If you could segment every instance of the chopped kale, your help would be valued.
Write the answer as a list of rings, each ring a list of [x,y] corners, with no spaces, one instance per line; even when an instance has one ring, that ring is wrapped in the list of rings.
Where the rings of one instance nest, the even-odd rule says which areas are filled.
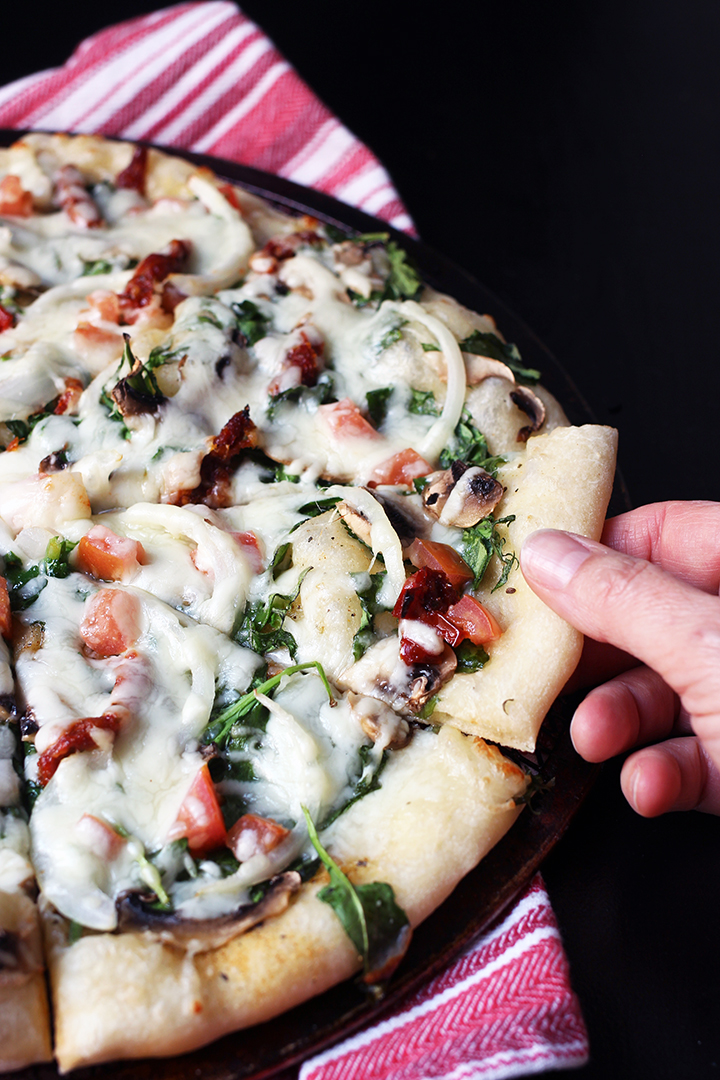
[[[483,468],[495,478],[498,467],[507,460],[500,456],[490,456],[488,445],[485,437],[475,425],[468,411],[464,409],[461,418],[456,426],[451,444],[441,452],[439,463],[442,470],[450,467],[454,461],[461,460],[469,466]]]
[[[478,587],[482,580],[492,556],[496,554],[502,565],[502,570],[499,578],[492,591],[496,591],[507,583],[510,572],[514,566],[519,565],[519,561],[514,552],[504,552],[506,538],[498,533],[497,526],[510,524],[515,518],[514,514],[497,520],[490,515],[473,526],[463,530],[462,537],[461,554],[474,573],[474,588]]]
[[[388,883],[380,882],[354,886],[321,844],[315,827],[307,810],[303,807],[311,842],[330,876],[330,884],[318,892],[318,899],[330,905],[363,960],[363,981],[370,986],[385,980],[403,956],[409,942],[410,934],[409,919],[396,902],[392,888]]]
[[[436,416],[440,415],[440,410],[432,391],[422,391],[411,388],[411,394],[408,406],[408,410],[411,414],[422,415]]]
[[[361,623],[353,639],[353,655],[355,660],[359,659],[374,641],[373,620],[375,615],[382,611],[387,610],[386,606],[380,603],[378,596],[386,578],[387,571],[380,571],[374,574],[363,574],[351,575],[362,585],[357,594],[361,607]]]
[[[393,392],[393,387],[384,387],[369,391],[366,394],[367,408],[369,416],[376,428],[381,427],[387,416],[388,404]]]
[[[490,332],[485,333],[475,329],[469,336],[459,343],[461,351],[477,355],[486,356],[504,363],[512,371],[516,378],[525,383],[536,383],[541,377],[539,370],[523,367],[520,354],[515,344],[505,342],[495,334]]]
[[[292,552],[292,545],[289,541],[278,547],[275,552],[269,568],[273,580],[276,580],[278,576],[293,565]]]
[[[334,382],[331,372],[323,372],[318,379],[314,386],[298,385],[271,396],[267,408],[267,420],[273,420],[279,406],[284,403],[314,402],[316,406],[336,401]]]
[[[457,673],[471,673],[481,669],[490,660],[489,656],[485,650],[481,645],[476,645],[468,639],[455,648],[455,652],[457,660]]]
[[[231,309],[235,317],[238,334],[245,345],[251,346],[267,335],[267,330],[270,319],[262,313],[256,305],[249,299],[231,303]]]
[[[423,283],[417,270],[411,262],[403,248],[390,239],[386,246],[386,251],[390,264],[390,272],[386,280],[381,300],[415,300],[423,290]]]

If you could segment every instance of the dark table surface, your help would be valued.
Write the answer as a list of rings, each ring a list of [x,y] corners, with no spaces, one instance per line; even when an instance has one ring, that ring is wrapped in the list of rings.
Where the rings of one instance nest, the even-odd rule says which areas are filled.
[[[248,0],[243,9],[261,25],[324,101],[386,163],[423,239],[449,256],[496,293],[530,325],[572,375],[600,421],[620,428],[620,463],[634,504],[677,498],[719,498],[717,436],[720,398],[720,6],[713,0],[633,0],[466,3],[444,0],[432,9],[398,2],[341,4],[336,0]],[[564,1076],[691,1080],[720,1075],[720,824],[715,818],[679,813],[649,822],[633,815],[618,790],[619,763],[610,763],[561,843],[543,866],[591,1037],[591,1064]],[[2,81],[62,63],[80,36],[163,4],[81,1],[43,11],[32,34],[22,20],[3,58]]]

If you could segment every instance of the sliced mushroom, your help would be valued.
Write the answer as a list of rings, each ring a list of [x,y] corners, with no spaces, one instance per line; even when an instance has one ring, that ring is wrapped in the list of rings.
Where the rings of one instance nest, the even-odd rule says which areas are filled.
[[[385,748],[398,749],[406,745],[409,737],[409,728],[407,722],[386,703],[376,698],[356,694],[350,691],[347,697],[352,711],[357,717],[363,732],[375,743],[379,743]]]
[[[452,648],[446,644],[442,654],[436,664],[422,663],[413,665],[408,669],[407,682],[409,686],[407,697],[407,708],[414,713],[418,713],[430,699],[455,672],[457,665],[457,658]]]
[[[504,494],[503,486],[485,470],[477,466],[471,466],[456,460],[449,469],[433,473],[428,476],[428,484],[422,492],[425,509],[444,525],[468,528],[490,514]]]
[[[381,491],[377,488],[373,490],[373,495],[382,506],[391,525],[397,534],[403,548],[407,547],[416,537],[425,538],[429,535],[430,530],[427,518],[405,495],[395,495],[390,492]]]
[[[546,412],[543,402],[528,388],[524,386],[517,386],[510,394],[511,400],[530,418],[530,423],[519,430],[517,438],[519,442],[526,442],[530,435],[541,427],[545,420]]]
[[[123,417],[128,417],[155,413],[159,407],[167,399],[160,393],[149,393],[132,385],[132,380],[137,380],[143,369],[143,365],[137,360],[130,374],[120,380],[112,390],[111,395]]]
[[[372,524],[364,515],[343,500],[337,504],[337,512],[347,527],[362,543],[371,548],[371,534]]]
[[[354,664],[343,673],[339,681],[340,686],[354,691],[361,695],[377,698],[385,702],[398,712],[418,713],[428,701],[453,674],[457,665],[457,659],[452,649],[446,645],[435,663],[421,663],[406,665],[399,657],[400,642],[398,636],[391,636],[376,643]]]
[[[220,947],[269,917],[279,914],[286,909],[292,896],[299,890],[302,882],[300,875],[294,871],[287,871],[273,879],[265,896],[257,903],[244,905],[226,915],[209,919],[188,919],[176,913],[161,913],[148,910],[137,893],[126,892],[117,899],[118,923],[118,932],[133,930],[145,930],[153,939],[180,949],[190,949],[193,953],[210,951]]]
[[[463,357],[466,369],[468,385],[475,386],[488,377],[501,377],[515,384],[515,378],[511,369],[501,361],[489,357],[463,352]]]

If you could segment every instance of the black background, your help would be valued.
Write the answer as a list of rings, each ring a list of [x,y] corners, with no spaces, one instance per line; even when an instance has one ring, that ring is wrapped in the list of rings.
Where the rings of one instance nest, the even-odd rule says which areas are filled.
[[[716,448],[720,394],[720,7],[716,0],[630,0],[467,3],[440,0],[434,5],[327,0],[249,0],[244,6],[331,109],[372,148],[389,170],[423,238],[491,288],[532,327],[570,373],[600,421],[620,428],[620,463],[634,504],[680,497],[717,499],[720,456]],[[544,869],[589,1030],[592,1060],[586,1068],[557,1076],[684,1079],[720,1075],[720,825],[715,818],[678,814],[650,822],[635,817],[618,794],[618,763],[612,763]],[[104,26],[162,5],[114,1],[53,6],[5,31],[3,81],[62,63],[80,38]]]

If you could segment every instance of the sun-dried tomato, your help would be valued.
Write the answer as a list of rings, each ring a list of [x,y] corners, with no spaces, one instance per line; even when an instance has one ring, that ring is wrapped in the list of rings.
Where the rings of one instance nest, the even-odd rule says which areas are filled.
[[[72,723],[53,745],[38,756],[38,781],[44,787],[54,775],[63,759],[77,752],[95,750],[99,748],[93,736],[93,730],[100,729],[117,733],[121,722],[116,715],[110,713],[97,717],[81,719]]]
[[[164,281],[170,274],[180,272],[184,267],[190,252],[190,244],[186,241],[173,239],[163,253],[153,253],[145,257],[136,268],[131,279],[120,297],[121,307],[143,307],[150,303],[154,294],[155,286]]]
[[[271,256],[279,260],[283,260],[293,257],[300,246],[305,245],[316,247],[322,246],[324,242],[318,233],[313,230],[303,230],[283,236],[277,236],[269,239],[262,250],[263,255]]]
[[[9,311],[0,304],[0,333],[10,328],[13,326],[15,321],[15,317],[13,313]]]
[[[426,567],[419,570],[407,579],[393,611],[393,615],[399,618],[412,619],[434,625],[429,616],[437,612],[443,612],[459,598],[459,591],[453,587],[445,574],[440,571]]]
[[[115,187],[125,189],[134,190],[143,195],[145,194],[148,152],[147,147],[136,146],[130,162],[115,178]]]

